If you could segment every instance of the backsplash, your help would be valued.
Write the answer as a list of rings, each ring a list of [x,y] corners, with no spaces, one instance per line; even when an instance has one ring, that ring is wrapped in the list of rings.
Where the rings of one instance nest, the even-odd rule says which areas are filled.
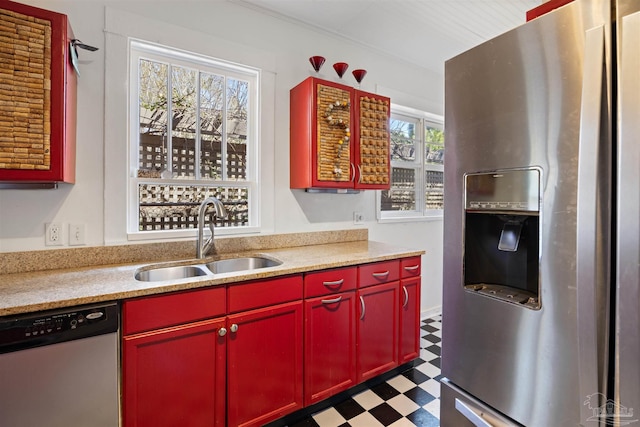
[[[0,253],[0,275],[7,274],[106,265],[136,263],[148,261],[154,262],[195,258],[195,239],[187,241],[137,244],[113,246],[104,246],[48,250]],[[280,248],[368,240],[368,229],[363,229],[278,234],[243,237],[217,237],[215,243],[216,254],[224,254]]]

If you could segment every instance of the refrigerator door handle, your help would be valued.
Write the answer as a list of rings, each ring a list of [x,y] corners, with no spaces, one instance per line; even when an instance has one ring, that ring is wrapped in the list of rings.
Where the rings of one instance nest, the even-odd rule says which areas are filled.
[[[476,427],[494,427],[494,426],[482,418],[481,414],[476,413],[472,408],[462,401],[456,397],[455,402],[455,406],[456,410],[462,414],[466,418]]]
[[[591,29],[586,32],[583,66],[583,81],[580,118],[577,197],[576,277],[578,346],[579,398],[581,425],[588,425],[587,419],[594,414],[583,402],[591,396],[602,391],[599,382],[597,340],[596,286],[598,285],[597,274],[598,191],[599,147],[602,108],[604,53],[604,27],[600,26]]]

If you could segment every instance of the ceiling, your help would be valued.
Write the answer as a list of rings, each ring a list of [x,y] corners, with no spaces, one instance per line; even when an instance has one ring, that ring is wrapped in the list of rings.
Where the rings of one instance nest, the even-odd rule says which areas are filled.
[[[398,57],[420,66],[442,74],[444,61],[506,31],[524,23],[526,11],[540,5],[544,0],[230,0],[235,3],[250,7],[288,20],[312,27],[317,30],[339,36],[378,51]]]

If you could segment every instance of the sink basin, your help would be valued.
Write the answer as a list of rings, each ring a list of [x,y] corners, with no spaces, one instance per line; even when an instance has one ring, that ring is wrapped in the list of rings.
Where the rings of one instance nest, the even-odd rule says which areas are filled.
[[[192,265],[186,266],[164,267],[140,271],[135,274],[135,278],[140,281],[157,281],[174,280],[200,276],[205,276],[210,273],[200,266]]]
[[[203,276],[209,276],[217,274],[241,272],[245,272],[257,269],[276,266],[283,263],[277,260],[260,256],[249,256],[212,261],[205,264],[194,264],[181,266],[165,267],[158,267],[135,272],[135,279],[141,281],[158,281],[175,280]]]
[[[207,263],[206,266],[213,274],[220,274],[224,273],[246,271],[263,268],[277,266],[283,263],[282,262],[265,257],[255,256],[249,257],[233,258],[214,261]]]

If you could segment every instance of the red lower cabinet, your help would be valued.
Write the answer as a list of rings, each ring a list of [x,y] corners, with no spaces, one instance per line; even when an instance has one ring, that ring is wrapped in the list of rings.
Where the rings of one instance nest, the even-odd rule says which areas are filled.
[[[356,301],[355,291],[333,294],[305,300],[305,339],[304,354],[305,358],[304,399],[305,406],[313,404],[356,385]]]
[[[245,312],[227,316],[227,426],[260,426],[303,407],[303,329],[303,309],[302,300]]]
[[[401,260],[400,269],[400,300],[401,304],[400,309],[399,332],[399,354],[398,359],[400,364],[408,362],[418,357],[420,352],[420,328],[421,280],[421,256],[406,258]]]
[[[186,427],[259,426],[303,407],[303,325],[302,276],[290,276],[274,279],[128,300],[123,303],[123,427]]]
[[[420,273],[420,257],[400,259],[294,275],[127,300],[123,302],[122,387],[122,427],[257,427],[318,402],[419,357]]]
[[[400,309],[399,332],[399,355],[398,357],[399,365],[408,362],[418,357],[420,349],[420,291],[421,277],[403,279],[400,283]]]
[[[360,301],[358,314],[357,333],[357,349],[358,353],[357,374],[358,382],[365,381],[391,369],[398,365],[398,336],[399,284],[397,281],[358,289],[357,294]]]
[[[123,426],[128,427],[204,427],[225,426],[225,339],[219,336],[219,330],[225,326],[225,318],[219,318],[124,337],[123,346]]]

